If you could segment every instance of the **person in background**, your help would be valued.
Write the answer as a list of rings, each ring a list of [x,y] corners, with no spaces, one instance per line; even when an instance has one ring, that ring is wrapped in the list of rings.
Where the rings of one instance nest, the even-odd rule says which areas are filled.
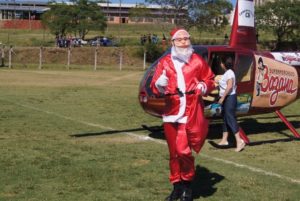
[[[215,88],[214,81],[214,75],[205,60],[197,54],[195,54],[190,41],[190,34],[184,29],[179,28],[171,31],[171,41],[172,45],[171,52],[163,57],[158,63],[150,86],[154,94],[159,96],[164,95],[166,104],[162,117],[165,135],[169,150],[169,163],[170,171],[169,180],[173,185],[173,189],[171,193],[165,200],[172,201],[179,199],[182,201],[192,201],[193,199],[191,184],[195,175],[195,171],[194,158],[192,154],[192,149],[198,154],[203,145],[208,131],[208,122],[204,116],[204,105],[202,100],[202,96],[210,92]]]
[[[167,43],[166,45],[167,41],[167,40],[165,35],[163,32],[162,43],[163,50],[167,49],[166,48]]]
[[[222,105],[223,127],[222,125],[223,135],[221,141],[217,144],[222,145],[228,145],[228,141],[229,131],[230,131],[234,134],[236,141],[236,147],[235,152],[239,152],[243,150],[245,146],[245,142],[241,138],[239,134],[239,128],[236,117],[237,96],[236,93],[236,79],[235,74],[233,70],[233,61],[231,57],[226,58],[224,56],[221,60],[221,67],[225,72],[221,78],[218,82],[219,88],[219,96],[220,98],[218,102]]]
[[[224,44],[227,44],[228,42],[228,37],[227,33],[225,33],[224,38]]]

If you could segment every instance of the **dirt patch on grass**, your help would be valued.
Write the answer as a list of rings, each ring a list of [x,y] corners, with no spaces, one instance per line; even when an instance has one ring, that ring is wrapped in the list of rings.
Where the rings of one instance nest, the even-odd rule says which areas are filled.
[[[142,159],[134,161],[133,166],[138,167],[146,165],[150,163],[150,160],[147,160]]]
[[[72,138],[74,139],[74,143],[76,144],[80,143],[81,144],[104,144],[129,144],[138,143],[142,141],[138,138],[127,136],[115,136],[107,135],[105,136],[96,136],[90,137]]]

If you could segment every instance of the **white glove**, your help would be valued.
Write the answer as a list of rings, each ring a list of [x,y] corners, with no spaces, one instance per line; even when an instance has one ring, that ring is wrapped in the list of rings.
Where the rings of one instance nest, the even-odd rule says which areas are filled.
[[[205,95],[204,94],[206,93],[207,89],[207,87],[205,83],[203,82],[199,82],[196,87],[197,90],[199,94]]]
[[[163,70],[163,72],[160,76],[155,83],[155,85],[158,89],[159,91],[163,93],[165,91],[164,86],[165,88],[168,84],[168,77],[166,75],[166,70]]]

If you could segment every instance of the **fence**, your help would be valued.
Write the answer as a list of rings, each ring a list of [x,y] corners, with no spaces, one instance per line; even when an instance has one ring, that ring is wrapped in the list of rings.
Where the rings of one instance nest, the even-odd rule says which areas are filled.
[[[41,47],[3,47],[1,49],[1,61],[0,66],[17,69],[19,68],[42,69],[91,69],[95,70],[100,69],[113,69],[118,70],[129,69],[144,70],[149,64],[145,63],[146,54],[141,47],[87,47],[65,48]]]

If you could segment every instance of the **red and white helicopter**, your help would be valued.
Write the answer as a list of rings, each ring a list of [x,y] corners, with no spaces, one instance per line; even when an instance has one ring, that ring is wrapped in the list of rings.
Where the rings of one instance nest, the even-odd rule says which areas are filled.
[[[238,105],[236,109],[237,116],[243,116],[275,112],[291,131],[296,139],[300,139],[300,135],[289,121],[285,117],[281,112],[280,109],[295,101],[300,95],[300,52],[277,52],[261,51],[257,50],[257,43],[254,14],[254,4],[253,0],[238,0],[235,9],[229,45],[212,46],[202,45],[194,45],[193,47],[196,53],[206,59],[216,76],[224,73],[220,66],[220,57],[225,56],[229,56],[234,59],[234,68],[237,80],[237,85]],[[139,102],[146,113],[155,116],[160,117],[164,108],[164,97],[155,97],[149,87],[159,59],[148,68],[140,84],[139,93]],[[206,97],[203,97],[205,104],[205,114],[207,118],[219,118],[220,114],[221,108],[216,99],[218,92],[216,91]],[[249,144],[250,140],[241,128],[240,134],[244,141]]]

